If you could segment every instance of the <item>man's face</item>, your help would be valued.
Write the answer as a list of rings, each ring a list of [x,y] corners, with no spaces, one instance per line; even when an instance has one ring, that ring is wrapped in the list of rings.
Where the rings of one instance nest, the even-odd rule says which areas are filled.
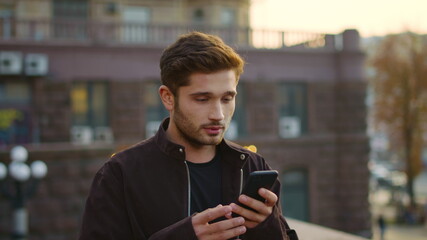
[[[200,147],[204,145],[216,145],[220,143],[224,136],[225,131],[228,127],[235,109],[235,100],[237,83],[235,74],[233,70],[225,70],[209,74],[199,73],[190,74],[190,85],[178,88],[178,96],[175,97],[175,104],[171,116],[172,125],[178,138],[181,143],[183,141],[196,147]]]

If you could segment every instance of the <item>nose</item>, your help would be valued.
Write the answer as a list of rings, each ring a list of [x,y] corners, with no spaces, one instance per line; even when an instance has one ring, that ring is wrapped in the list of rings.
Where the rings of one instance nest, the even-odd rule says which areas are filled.
[[[210,108],[209,115],[209,119],[213,121],[220,121],[224,119],[224,114],[223,107],[221,103],[222,102],[214,102]]]

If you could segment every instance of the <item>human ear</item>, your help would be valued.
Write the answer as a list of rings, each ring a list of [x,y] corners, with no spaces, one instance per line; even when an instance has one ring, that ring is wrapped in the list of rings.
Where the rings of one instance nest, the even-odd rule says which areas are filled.
[[[161,85],[159,89],[159,94],[163,104],[168,111],[170,111],[173,109],[174,105],[174,96],[173,94],[167,86],[163,85]]]

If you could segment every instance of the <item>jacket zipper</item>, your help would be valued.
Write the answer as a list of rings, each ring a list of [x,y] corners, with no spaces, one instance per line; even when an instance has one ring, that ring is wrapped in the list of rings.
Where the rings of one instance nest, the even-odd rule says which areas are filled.
[[[188,166],[187,161],[184,161],[185,167],[186,167],[188,186],[188,203],[187,216],[190,217],[191,215],[191,183],[189,167]],[[239,192],[239,196],[242,192],[243,188],[243,170],[241,167],[240,172],[240,181]],[[236,239],[242,239],[238,235]]]
[[[239,192],[239,196],[241,195],[243,188],[243,168],[241,168],[240,171],[240,181]],[[237,239],[241,239],[241,236],[240,235],[235,238]]]
[[[187,162],[188,161],[184,161],[186,169],[187,174],[188,190],[187,196],[188,198],[188,205],[187,216],[191,216],[191,183],[190,174]],[[243,169],[240,169],[240,180],[239,191],[239,195],[241,195],[243,188]]]
[[[188,204],[187,215],[188,217],[191,216],[191,187],[190,172],[188,166],[187,161],[184,161],[187,173],[188,189],[188,194],[187,192],[188,196],[187,195],[188,199]]]
[[[243,169],[240,169],[240,184],[239,191],[239,195],[241,195],[243,188]]]

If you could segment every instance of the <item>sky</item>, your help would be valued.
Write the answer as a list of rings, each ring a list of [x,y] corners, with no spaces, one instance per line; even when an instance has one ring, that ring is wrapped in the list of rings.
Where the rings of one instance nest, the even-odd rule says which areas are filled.
[[[286,31],[304,31],[320,33],[329,33],[334,34],[339,33],[346,29],[357,29],[362,37],[381,36],[393,33],[398,33],[408,30],[422,34],[427,34],[427,0],[251,0],[252,4],[251,11],[251,27],[258,29],[276,29]]]

